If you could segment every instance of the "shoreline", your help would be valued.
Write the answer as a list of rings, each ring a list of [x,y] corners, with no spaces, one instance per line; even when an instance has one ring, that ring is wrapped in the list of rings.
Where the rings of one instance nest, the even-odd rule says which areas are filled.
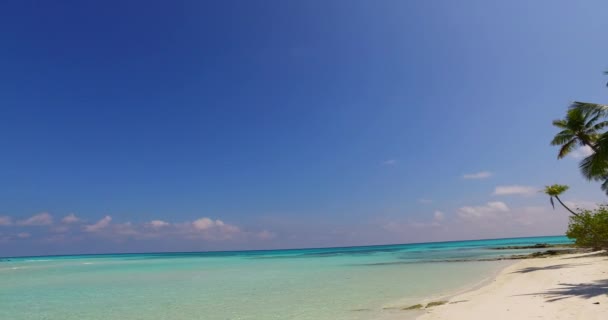
[[[456,264],[467,265],[477,268],[484,265],[480,271],[484,274],[467,280],[456,286],[451,286],[437,289],[425,294],[402,297],[383,302],[379,309],[374,308],[358,309],[355,311],[360,311],[379,312],[364,318],[352,317],[361,320],[367,319],[382,320],[414,320],[423,315],[425,310],[422,308],[416,308],[417,305],[425,306],[429,303],[439,301],[445,301],[464,293],[472,291],[490,284],[493,280],[501,271],[518,262],[511,260],[501,260],[483,261],[470,260],[463,262],[456,262]],[[452,262],[431,262],[431,264],[443,264],[447,266]]]
[[[439,291],[430,295],[410,300],[406,304],[402,302],[397,303],[389,307],[385,306],[382,310],[398,312],[391,315],[386,315],[378,319],[387,319],[414,320],[425,314],[425,311],[431,309],[424,309],[430,303],[446,302],[453,301],[455,297],[480,289],[492,283],[505,269],[517,264],[519,260],[528,258],[509,259],[499,258],[493,258],[495,259],[481,260],[443,261],[438,263],[470,263],[474,264],[481,263],[499,263],[503,265],[493,267],[491,273],[480,279],[465,284],[455,288]]]
[[[608,312],[608,254],[599,252],[578,254],[569,254],[550,257],[524,259],[517,261],[497,271],[494,276],[464,290],[452,294],[425,299],[420,302],[421,307],[414,311],[417,320],[478,319],[603,319]],[[435,306],[427,306],[430,302]]]
[[[571,244],[556,244],[539,243],[532,245],[499,247],[489,248],[492,250],[513,250],[517,251],[525,249],[550,249],[523,254],[521,253],[514,253],[507,255],[489,258],[463,259],[450,259],[433,261],[430,263],[501,263],[502,265],[493,268],[491,272],[483,277],[455,288],[439,291],[430,295],[420,297],[417,299],[409,299],[406,304],[402,301],[397,303],[393,302],[381,309],[387,310],[401,311],[403,316],[397,319],[407,319],[411,320],[416,319],[430,309],[425,307],[430,303],[437,304],[433,307],[455,301],[454,299],[459,296],[482,288],[492,283],[507,268],[517,264],[524,260],[533,259],[541,259],[569,255],[576,255],[590,252],[588,249],[578,248]],[[409,263],[397,262],[388,264],[411,264]],[[419,262],[420,263],[429,263],[429,261]]]

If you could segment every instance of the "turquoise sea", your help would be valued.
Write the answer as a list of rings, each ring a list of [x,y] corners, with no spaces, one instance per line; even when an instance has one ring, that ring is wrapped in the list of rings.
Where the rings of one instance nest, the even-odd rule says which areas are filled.
[[[25,320],[119,319],[123,320],[146,319],[265,320],[278,320],[407,319],[413,312],[398,310],[426,298],[452,294],[479,284],[511,262],[505,261],[480,262],[473,260],[536,251],[532,250],[492,250],[493,247],[542,243],[571,243],[565,236],[524,238],[336,248],[258,251],[85,255],[7,258],[0,261],[0,319]]]

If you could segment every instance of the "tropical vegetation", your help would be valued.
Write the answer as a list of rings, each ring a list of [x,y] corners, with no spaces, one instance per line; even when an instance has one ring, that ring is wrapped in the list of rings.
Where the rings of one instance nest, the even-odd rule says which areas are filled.
[[[566,235],[570,238],[575,239],[575,245],[583,247],[589,247],[597,250],[604,249],[608,249],[608,205],[600,205],[599,208],[592,210],[579,210],[578,214],[571,217],[568,229]]]

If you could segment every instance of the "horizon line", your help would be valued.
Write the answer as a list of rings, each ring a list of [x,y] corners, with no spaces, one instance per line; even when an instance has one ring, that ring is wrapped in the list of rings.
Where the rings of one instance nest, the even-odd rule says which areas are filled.
[[[551,237],[568,237],[565,235],[542,235],[538,236],[527,236],[517,237],[495,238],[473,239],[440,241],[418,242],[403,243],[381,244],[365,245],[343,246],[313,247],[288,248],[268,249],[233,250],[216,250],[194,251],[158,251],[136,252],[123,252],[85,253],[62,254],[42,255],[7,256],[0,256],[0,259],[27,258],[54,257],[88,256],[128,255],[141,254],[166,254],[171,253],[180,254],[203,253],[226,253],[249,252],[287,251],[309,250],[332,249],[342,249],[360,247],[376,247],[387,246],[410,245],[441,243],[466,242],[473,241],[501,240],[510,239],[538,238]]]

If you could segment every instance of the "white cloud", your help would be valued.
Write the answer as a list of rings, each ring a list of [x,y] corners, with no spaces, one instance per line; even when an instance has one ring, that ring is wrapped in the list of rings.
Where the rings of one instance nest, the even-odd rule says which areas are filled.
[[[113,220],[111,216],[106,216],[94,224],[85,226],[84,230],[88,232],[93,233],[97,236],[105,237],[114,241],[119,242],[129,237],[141,239],[146,238],[151,238],[151,235],[144,233],[147,224],[136,225],[130,222],[120,223],[111,223]]]
[[[8,226],[12,225],[12,218],[8,216],[0,216],[0,226]]]
[[[459,217],[463,219],[469,220],[487,217],[490,216],[494,216],[498,213],[504,213],[510,210],[508,206],[503,202],[498,201],[494,202],[489,202],[485,205],[479,206],[466,206],[459,208],[458,213]]]
[[[572,158],[579,159],[581,159],[589,156],[593,154],[594,153],[590,146],[584,146],[576,149],[569,154]]]
[[[215,226],[215,222],[209,218],[205,217],[206,218],[201,218],[194,221],[192,224],[196,230],[206,230],[211,228]]]
[[[28,238],[32,235],[30,233],[24,232],[20,232],[22,233],[18,233],[17,236],[18,237],[22,239]]]
[[[238,235],[243,235],[243,232],[241,232],[240,228],[234,225],[228,224],[219,219],[213,220],[207,217],[203,217],[192,222],[190,225],[193,228],[188,228],[182,229],[189,236],[195,238],[201,236],[207,240],[227,240],[232,239]]]
[[[518,195],[529,196],[538,193],[539,189],[534,187],[528,186],[514,185],[510,185],[512,186],[497,186],[494,191],[493,195]]]
[[[492,173],[488,171],[481,171],[481,172],[466,174],[465,173],[462,177],[465,179],[484,179],[488,178],[492,176]]]
[[[52,216],[48,213],[46,212],[42,212],[44,213],[37,214],[27,219],[18,221],[17,224],[21,226],[40,226],[51,225],[53,222]]]
[[[111,216],[106,216],[94,224],[85,226],[85,231],[90,232],[96,232],[101,230],[109,226],[112,220]]]
[[[72,213],[62,218],[62,223],[66,224],[70,224],[79,222],[80,220],[76,215]]]
[[[50,237],[55,240],[68,241],[81,241],[91,236],[108,240],[114,242],[121,242],[127,239],[139,240],[162,239],[170,239],[188,241],[239,241],[243,242],[275,239],[276,234],[264,229],[256,231],[244,231],[238,226],[227,223],[222,220],[204,217],[191,221],[176,223],[158,219],[140,223],[126,222],[122,223],[114,221],[112,217],[108,215],[91,224],[74,224],[78,222],[83,223],[81,219],[72,214],[68,215],[61,219],[61,224],[53,224],[51,215],[43,213],[18,222],[19,225],[27,226],[40,225],[48,225],[48,231],[54,234]],[[9,217],[1,217],[0,222],[6,225],[13,224]],[[17,233],[6,239],[17,239]],[[72,226],[82,226],[76,229]]]
[[[176,223],[172,223],[162,220],[153,220],[146,223],[138,224],[134,224],[129,222],[113,224],[111,216],[107,216],[94,224],[85,226],[84,230],[88,232],[93,232],[98,235],[118,241],[128,237],[136,239],[168,238],[197,239],[202,239],[214,241],[219,240],[227,240],[239,238],[244,239],[248,237],[259,238],[257,234],[248,232],[244,232],[237,226],[226,223],[218,219],[214,220],[207,217],[203,217],[191,222]]]
[[[223,233],[227,234],[231,234],[240,232],[240,228],[236,226],[224,223],[223,221],[219,220],[215,220],[215,226]]]
[[[443,212],[439,211],[435,211],[433,217],[434,222],[440,222],[444,220],[445,218],[445,216]]]
[[[153,220],[149,222],[148,221],[147,226],[154,228],[161,228],[170,226],[170,223],[160,220]]]
[[[191,222],[177,223],[171,224],[161,230],[155,229],[162,232],[166,235],[169,234],[179,237],[183,237],[191,239],[195,239],[202,238],[206,240],[228,240],[238,238],[236,237],[243,238],[256,235],[253,233],[242,231],[238,226],[232,225],[218,219],[214,220],[207,217],[203,217]]]
[[[388,159],[384,161],[383,160],[382,164],[388,166],[393,166],[397,164],[397,160],[393,159]]]

